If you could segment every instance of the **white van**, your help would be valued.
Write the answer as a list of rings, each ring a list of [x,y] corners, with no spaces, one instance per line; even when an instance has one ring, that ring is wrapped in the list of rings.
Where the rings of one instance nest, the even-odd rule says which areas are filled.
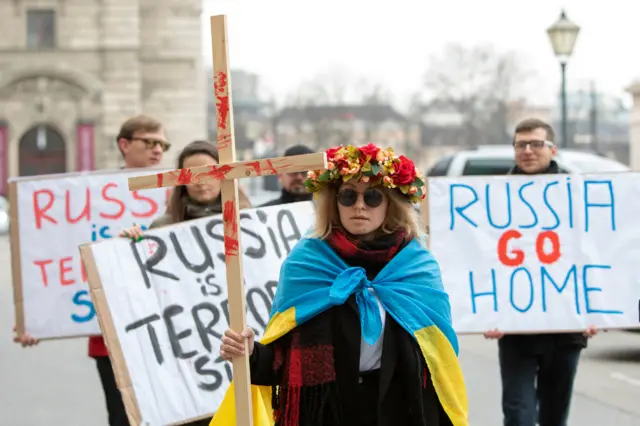
[[[498,145],[496,146],[481,146],[476,149],[462,151],[450,156],[440,158],[427,172],[427,176],[455,176],[478,175],[505,175],[514,165],[514,152],[512,147],[508,145]],[[565,149],[561,149],[555,159],[562,172],[573,173],[618,172],[630,171],[629,167],[615,160],[588,152]]]

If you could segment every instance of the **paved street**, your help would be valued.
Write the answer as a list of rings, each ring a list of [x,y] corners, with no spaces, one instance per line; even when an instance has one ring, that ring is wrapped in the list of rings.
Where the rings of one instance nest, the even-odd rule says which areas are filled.
[[[0,341],[0,426],[32,426],[53,425],[78,426],[106,426],[106,416],[101,389],[94,364],[87,356],[87,339],[43,343],[36,348],[24,349],[11,342],[11,330],[13,323],[13,300],[10,276],[10,258],[8,237],[0,235]],[[591,341],[589,349],[584,353],[576,385],[570,426],[636,426],[640,424],[640,333],[611,332],[601,334]],[[462,337],[461,342],[461,356],[469,392],[471,426],[499,426],[501,422],[500,405],[500,387],[496,343],[476,337]]]

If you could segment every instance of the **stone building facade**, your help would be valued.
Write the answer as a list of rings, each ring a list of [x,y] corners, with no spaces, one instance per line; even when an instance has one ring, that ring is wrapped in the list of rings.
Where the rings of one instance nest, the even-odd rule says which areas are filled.
[[[6,178],[16,176],[114,168],[121,165],[122,160],[115,141],[121,123],[134,114],[145,113],[162,121],[172,148],[165,157],[165,165],[173,164],[180,148],[193,139],[206,138],[207,101],[201,39],[201,0],[1,0],[0,5],[0,194],[6,193]]]

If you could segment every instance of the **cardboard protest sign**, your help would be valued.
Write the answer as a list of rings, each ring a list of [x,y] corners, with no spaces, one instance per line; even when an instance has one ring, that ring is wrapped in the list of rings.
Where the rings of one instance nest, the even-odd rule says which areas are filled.
[[[87,278],[78,251],[78,245],[113,237],[122,229],[136,223],[145,227],[165,210],[167,198],[171,191],[163,189],[141,192],[129,192],[127,178],[149,172],[149,170],[136,172],[122,170],[115,172],[100,172],[13,179],[10,184],[11,246],[16,322],[18,335],[27,331],[39,339],[74,337],[101,334],[86,282]]]
[[[605,329],[639,327],[640,276],[636,270],[640,261],[638,212],[640,208],[640,173],[622,173],[618,174],[517,176],[431,178],[429,191],[431,248],[441,266],[445,287],[451,298],[454,328],[460,333],[481,333],[496,328],[505,332],[544,332],[585,330],[590,324]]]
[[[148,231],[140,243],[121,238],[82,246],[80,250],[88,273],[90,288],[115,370],[118,386],[122,393],[131,423],[153,426],[171,425],[212,415],[219,405],[232,378],[232,365],[218,357],[222,334],[229,326],[229,305],[226,278],[224,227],[222,214]],[[240,232],[244,278],[247,324],[255,330],[258,337],[262,335],[267,324],[282,262],[297,242],[313,226],[315,215],[313,202],[298,203],[240,211]]]

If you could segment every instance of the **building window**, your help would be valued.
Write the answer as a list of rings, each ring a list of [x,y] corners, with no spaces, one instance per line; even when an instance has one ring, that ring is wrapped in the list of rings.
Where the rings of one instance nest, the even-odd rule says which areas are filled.
[[[55,11],[51,10],[29,10],[27,13],[27,47],[31,49],[50,49],[55,47]]]

